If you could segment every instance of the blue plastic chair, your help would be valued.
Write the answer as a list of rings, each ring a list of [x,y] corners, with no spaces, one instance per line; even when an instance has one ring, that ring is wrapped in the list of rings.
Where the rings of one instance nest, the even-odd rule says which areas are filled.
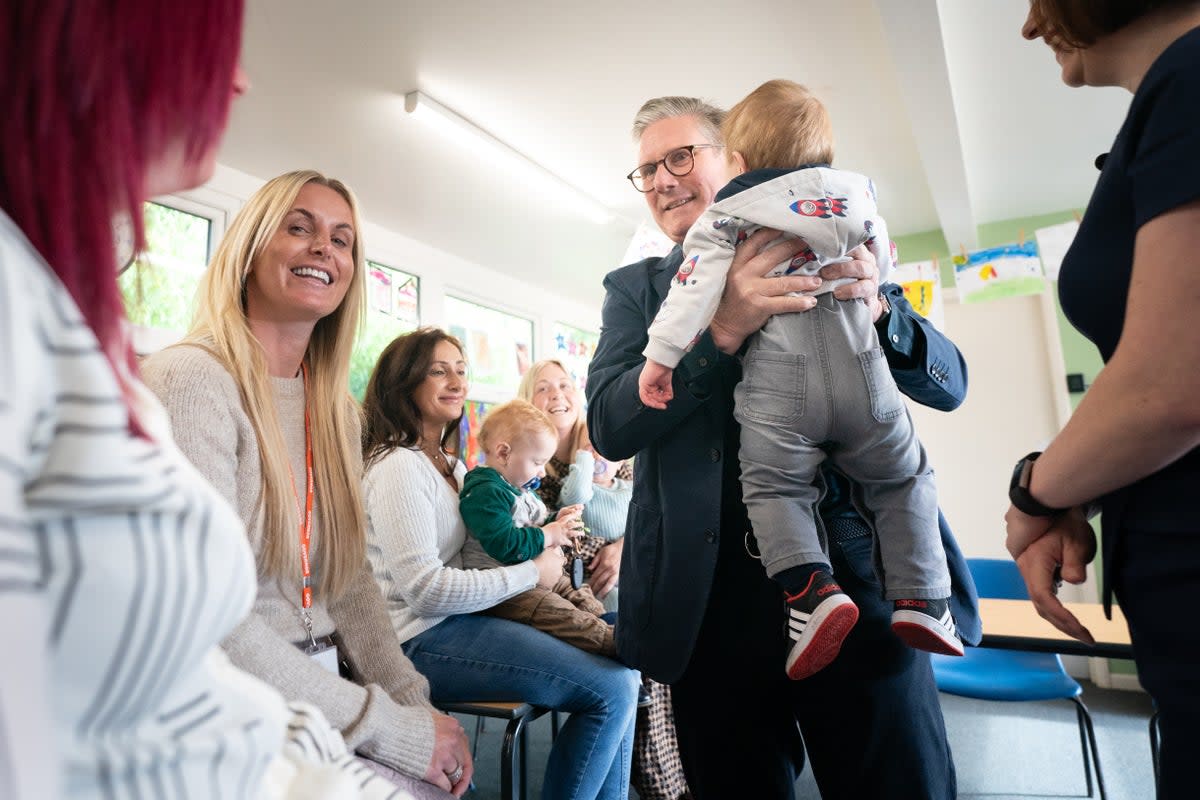
[[[1082,686],[1067,674],[1058,654],[977,648],[967,648],[964,657],[932,655],[932,666],[939,690],[953,695],[995,701],[1035,701],[1055,699],[1069,700],[1075,704],[1079,726],[1088,798],[1093,796],[1092,762],[1095,766],[1095,781],[1101,800],[1106,798],[1094,728],[1090,713],[1080,698]],[[1015,562],[1005,559],[967,559],[980,597],[1003,599],[1029,599],[1026,587]]]

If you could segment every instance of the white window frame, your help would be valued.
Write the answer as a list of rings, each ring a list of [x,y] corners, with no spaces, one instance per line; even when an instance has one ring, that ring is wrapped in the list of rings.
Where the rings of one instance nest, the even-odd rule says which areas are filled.
[[[208,262],[210,261],[233,215],[240,205],[233,198],[202,187],[187,192],[150,198],[146,201],[209,220]],[[149,355],[177,342],[183,335],[182,331],[160,329],[131,324],[130,328],[135,352],[141,356]]]

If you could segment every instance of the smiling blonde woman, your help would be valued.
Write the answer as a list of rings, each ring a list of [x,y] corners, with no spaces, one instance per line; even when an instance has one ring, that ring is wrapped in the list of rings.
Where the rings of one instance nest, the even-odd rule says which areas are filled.
[[[278,688],[289,699],[302,699],[319,708],[365,761],[419,798],[443,798],[466,791],[473,769],[462,727],[430,706],[427,684],[400,650],[365,556],[365,514],[361,495],[360,416],[347,387],[351,347],[361,316],[364,268],[361,225],[354,196],[344,184],[312,171],[297,171],[272,179],[251,198],[233,222],[201,284],[196,319],[186,341],[152,356],[144,366],[147,383],[161,398],[172,419],[180,448],[207,479],[239,510],[257,558],[259,585],[253,611],[222,644],[234,663]],[[340,676],[339,666],[355,677],[353,681]]]

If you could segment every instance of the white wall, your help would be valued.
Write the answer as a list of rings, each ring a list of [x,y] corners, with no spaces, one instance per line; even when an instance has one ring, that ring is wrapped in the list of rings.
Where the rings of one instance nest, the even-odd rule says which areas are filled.
[[[1042,449],[1061,428],[1070,410],[1061,353],[1050,297],[1044,294],[970,304],[946,302],[946,333],[958,346],[967,361],[969,376],[968,398],[959,409],[947,414],[909,403],[915,423],[936,472],[940,504],[966,556],[1006,558],[1004,514],[1008,507],[1007,488],[1014,463],[1028,452]],[[1062,592],[1066,599],[1084,599],[1085,589],[1067,586]],[[1086,597],[1095,598],[1095,588],[1088,588]]]

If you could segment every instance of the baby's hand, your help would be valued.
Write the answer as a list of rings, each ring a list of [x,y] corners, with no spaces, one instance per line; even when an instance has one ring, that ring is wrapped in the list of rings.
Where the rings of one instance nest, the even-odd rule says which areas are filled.
[[[646,407],[662,410],[667,409],[667,402],[673,399],[672,378],[674,370],[648,358],[639,377],[638,383],[640,400]]]
[[[571,546],[573,536],[578,536],[582,531],[574,532],[570,523],[561,520],[549,523],[541,528],[544,538],[544,544],[545,548],[567,546]]]
[[[569,518],[577,518],[581,515],[583,508],[583,504],[574,504],[561,508],[556,515],[556,520],[565,521],[569,521]]]

